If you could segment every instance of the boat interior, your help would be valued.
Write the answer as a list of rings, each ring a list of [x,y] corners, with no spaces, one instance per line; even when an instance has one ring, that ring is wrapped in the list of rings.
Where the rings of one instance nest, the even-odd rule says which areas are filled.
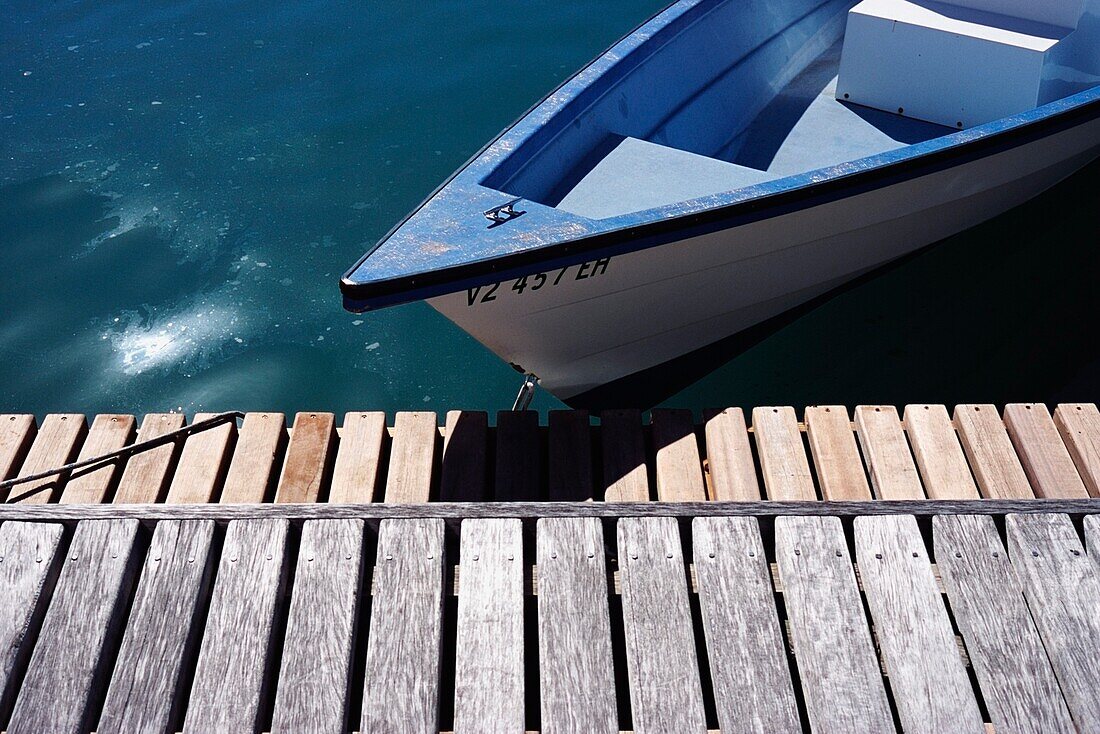
[[[1027,111],[1096,85],[1100,79],[1100,0],[956,0],[950,3],[918,0],[705,0],[673,5],[608,52],[574,80],[584,85],[483,178],[482,185],[592,219],[603,219],[739,189],[888,152]]]

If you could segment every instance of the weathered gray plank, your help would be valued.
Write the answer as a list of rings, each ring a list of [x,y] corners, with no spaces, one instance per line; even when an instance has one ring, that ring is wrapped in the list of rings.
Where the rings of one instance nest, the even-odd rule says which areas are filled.
[[[461,571],[457,622],[454,718],[454,734],[470,732],[524,732],[524,714],[523,566],[521,524],[517,519],[464,520],[461,527],[460,555]]]
[[[499,501],[527,501],[540,499],[541,463],[539,444],[539,414],[534,411],[500,411],[497,416],[496,439],[495,488],[494,498]]]
[[[272,732],[346,732],[352,662],[361,593],[364,523],[360,520],[317,520],[304,522],[287,622],[272,722]]]
[[[59,524],[48,524],[9,522],[0,526],[0,602],[0,720],[5,720],[16,692],[15,688],[25,666],[48,603],[61,561],[56,555],[64,527]]]
[[[968,654],[995,731],[1040,734],[1044,732],[1070,733],[1074,727],[1039,636],[1024,599],[1019,582],[991,517],[944,514],[933,518],[933,537],[935,557],[954,617],[965,642]]]
[[[446,418],[445,435],[441,469],[440,494],[442,501],[484,501],[487,496],[487,413],[478,411],[448,411]]]
[[[539,572],[539,658],[542,731],[546,734],[599,732],[618,733],[607,586],[602,526],[597,519],[542,519],[537,524],[537,560]]]
[[[974,693],[971,688],[916,520],[913,516],[899,515],[888,517],[861,517],[854,520],[856,554],[867,602],[878,634],[878,639],[902,727],[907,732],[968,732],[983,734],[984,726]]]
[[[548,461],[549,487],[548,496],[551,501],[584,501],[594,499],[591,453],[590,421],[588,411],[579,410],[570,411],[549,411],[548,426]]]
[[[694,557],[701,610],[719,723],[724,731],[771,733],[801,731],[787,659],[778,619],[770,570],[760,536],[756,518],[730,518],[698,517],[692,522]]]
[[[362,734],[401,732],[436,734],[439,730],[438,714],[444,560],[444,524],[442,520],[385,520],[380,523],[366,666],[362,721]]]
[[[241,731],[255,729],[261,703],[266,693],[264,686],[270,638],[284,575],[284,563],[289,523],[284,520],[243,520],[230,523],[227,528],[185,719],[184,731]]]
[[[807,712],[813,730],[819,734],[830,732],[894,732],[894,725],[840,521],[835,517],[778,517],[775,522],[775,550]]]
[[[136,565],[134,546],[140,524],[135,520],[81,521],[76,529],[12,712],[8,728],[9,734],[86,732],[91,724],[89,720],[106,680],[108,657],[103,654],[118,632]]]
[[[650,732],[705,732],[706,728],[698,663],[693,636],[683,555],[676,520],[662,518],[626,518],[619,521],[617,532],[626,653],[634,731],[643,734]]]
[[[201,629],[193,618],[203,606],[210,575],[209,555],[214,531],[213,521],[163,521],[158,523],[145,559],[141,577],[127,622],[97,730],[99,734],[111,732],[164,731],[176,720],[182,704],[181,672],[193,657]]]
[[[1100,562],[1100,515],[1088,515],[1083,520],[1083,527],[1087,550],[1090,557],[1099,564]]]
[[[604,499],[609,502],[645,502],[649,500],[649,484],[644,440],[639,410],[615,410],[601,412],[601,433]]]
[[[1100,651],[1100,567],[1087,556],[1070,518],[1065,515],[1009,515],[1006,519],[1006,531],[1010,557],[1023,585],[1024,593],[1075,724],[1080,731],[1100,732],[1100,669],[1096,664]]]

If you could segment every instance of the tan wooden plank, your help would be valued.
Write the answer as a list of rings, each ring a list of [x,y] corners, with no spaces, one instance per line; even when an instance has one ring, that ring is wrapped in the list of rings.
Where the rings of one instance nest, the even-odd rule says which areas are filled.
[[[656,457],[656,476],[658,499],[662,501],[706,501],[706,493],[701,460],[691,410],[656,409],[651,412],[652,431]]]
[[[325,412],[300,412],[295,416],[294,429],[289,442],[285,460],[276,492],[275,501],[281,503],[309,503],[319,501],[332,464],[336,435],[334,414]]]
[[[710,412],[705,419],[705,434],[710,481],[710,499],[717,501],[754,501],[762,498],[744,416],[742,408],[732,407],[721,411]]]
[[[70,463],[74,460],[87,433],[87,425],[83,415],[73,414],[50,414],[45,419],[17,476],[26,477]],[[51,502],[64,485],[67,475],[49,477],[18,485],[9,492],[8,500],[34,504]]]
[[[932,499],[977,499],[979,495],[960,443],[944,405],[915,404],[906,406],[904,413],[906,428],[928,497]]]
[[[1047,498],[1087,498],[1088,493],[1060,436],[1047,407],[1043,403],[1006,404],[1004,416],[1006,428],[1036,496]]]
[[[382,449],[388,437],[385,412],[349,412],[345,414],[329,494],[329,503],[368,503],[375,500],[379,480]]]
[[[896,410],[893,406],[879,405],[856,406],[855,413],[856,430],[871,478],[876,498],[893,500],[906,499],[923,499],[925,494],[907,441]]]
[[[872,496],[846,406],[808,406],[805,413],[806,431],[823,499],[828,500],[871,500]]]
[[[1100,497],[1100,412],[1094,403],[1078,403],[1057,405],[1054,414],[1054,422],[1065,444],[1090,495],[1094,497]]]
[[[5,414],[0,416],[0,481],[13,477],[24,460],[31,446],[37,432],[37,425],[33,415],[27,415]]]
[[[285,418],[282,413],[269,413],[249,412],[243,420],[219,502],[223,504],[246,503],[257,503],[265,500],[274,484],[287,444]]]
[[[167,489],[182,444],[178,441],[151,449],[144,450],[131,456],[127,462],[114,497],[113,503],[151,503],[160,501]],[[182,414],[167,413],[163,414],[147,414],[143,419],[136,438],[137,442],[147,441],[182,428],[185,420]]]
[[[442,501],[484,501],[487,497],[487,464],[488,418],[486,413],[481,411],[456,411],[447,412],[441,469],[440,492]]]
[[[644,438],[642,431],[640,411],[635,410],[614,410],[601,412],[601,435],[604,499],[609,502],[648,501],[650,497]]]
[[[431,491],[432,473],[438,431],[436,414],[432,412],[400,412],[396,415],[384,501],[392,503],[410,503],[427,502]]]
[[[188,436],[184,444],[165,502],[170,503],[208,503],[214,501],[225,477],[237,431],[235,423],[228,422]],[[215,417],[217,413],[197,413],[192,422],[197,423]]]
[[[590,419],[587,411],[580,410],[572,411],[559,410],[549,412],[548,443],[549,483],[548,496],[551,501],[586,501],[594,498],[591,450]]]
[[[960,440],[983,497],[994,499],[1023,499],[1035,497],[995,406],[990,404],[965,404],[956,406],[954,417]]]
[[[102,414],[95,418],[76,461],[83,461],[107,454],[129,445],[135,436],[135,418],[130,415]],[[70,477],[63,490],[60,502],[66,504],[97,504],[106,501],[115,481],[119,477],[126,461],[123,457],[94,470],[79,470]]]
[[[497,416],[495,478],[494,499],[498,501],[531,501],[541,499],[541,466],[539,426],[539,414],[533,411],[500,411]]]
[[[755,407],[752,414],[754,435],[768,498],[775,500],[813,500],[818,499],[794,409],[788,406],[776,407]]]

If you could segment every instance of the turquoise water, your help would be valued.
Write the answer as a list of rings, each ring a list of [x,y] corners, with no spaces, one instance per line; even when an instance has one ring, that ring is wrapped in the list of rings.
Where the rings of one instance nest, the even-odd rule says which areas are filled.
[[[280,5],[202,0],[184,3],[94,2],[35,3],[15,0],[0,17],[0,411],[281,410],[505,408],[511,404],[519,376],[423,303],[357,316],[342,311],[336,279],[362,252],[483,143],[579,66],[663,3],[311,2]],[[836,298],[666,401],[694,409],[726,404],[1094,399],[1100,379],[1100,343],[1090,317],[1096,307],[1097,227],[1093,218],[1100,168],[1094,166],[1025,208],[958,237]],[[561,405],[543,392],[534,405],[543,410]]]

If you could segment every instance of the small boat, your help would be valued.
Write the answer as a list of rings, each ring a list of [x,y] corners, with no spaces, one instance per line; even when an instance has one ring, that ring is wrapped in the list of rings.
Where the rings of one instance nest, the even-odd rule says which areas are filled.
[[[350,269],[340,282],[346,309],[357,312],[423,299],[509,363],[570,404],[594,405],[624,381],[728,339],[748,334],[878,268],[1025,202],[1100,156],[1100,0],[845,0],[681,0],[654,16],[562,84],[480,151]]]

